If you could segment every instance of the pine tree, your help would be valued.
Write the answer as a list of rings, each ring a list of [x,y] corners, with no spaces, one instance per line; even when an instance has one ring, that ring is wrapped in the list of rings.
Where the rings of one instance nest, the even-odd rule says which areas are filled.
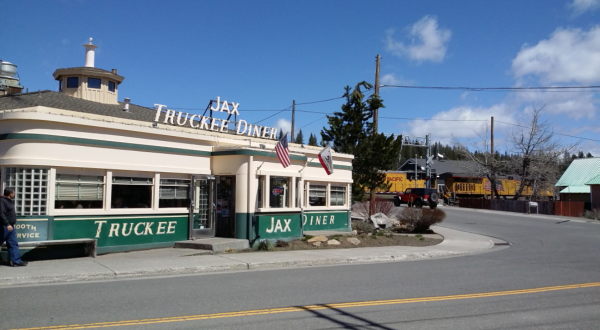
[[[352,194],[353,200],[364,200],[365,189],[372,191],[385,185],[385,174],[379,170],[391,170],[396,164],[402,140],[401,136],[397,137],[374,133],[371,120],[375,109],[384,107],[382,101],[377,95],[373,94],[365,102],[361,88],[370,89],[372,85],[363,81],[355,86],[354,91],[347,85],[344,96],[347,102],[341,107],[342,112],[334,112],[334,116],[327,116],[330,128],[325,128],[321,131],[322,143],[332,142],[334,151],[354,155],[353,168],[353,181]]]
[[[302,130],[299,130],[299,131],[294,142],[298,144],[302,144],[302,145],[304,144],[304,140]]]
[[[308,145],[313,146],[318,146],[317,141],[317,140],[316,136],[311,133],[308,141]]]

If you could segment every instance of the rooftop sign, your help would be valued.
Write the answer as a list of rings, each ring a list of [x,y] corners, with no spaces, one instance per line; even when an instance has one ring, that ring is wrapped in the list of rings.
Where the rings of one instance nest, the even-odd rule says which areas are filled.
[[[164,108],[164,115],[162,123],[180,126],[188,126],[192,128],[210,131],[228,133],[233,130],[237,135],[245,135],[251,137],[265,138],[274,140],[277,139],[277,128],[248,124],[245,120],[241,119],[237,122],[195,114],[191,114],[180,111],[169,110],[166,105],[159,104],[155,104],[157,111],[154,122],[161,122],[162,113]],[[239,115],[238,108],[240,103],[229,103],[225,100],[221,102],[219,97],[217,97],[216,108],[211,104],[210,108],[212,111],[225,112],[231,115]],[[229,124],[234,124],[235,128],[231,130],[228,128]]]

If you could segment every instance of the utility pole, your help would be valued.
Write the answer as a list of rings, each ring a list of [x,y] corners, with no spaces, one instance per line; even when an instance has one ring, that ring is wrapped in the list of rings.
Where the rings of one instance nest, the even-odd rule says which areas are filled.
[[[376,64],[375,77],[374,94],[379,97],[379,90],[380,64],[381,56],[378,54],[376,57]],[[374,114],[373,122],[374,128],[374,133],[378,133],[378,109],[375,109]]]
[[[495,175],[494,144],[494,118],[495,117],[491,116],[491,149],[490,147],[491,155],[491,167],[492,173],[491,177],[495,180]],[[496,183],[494,182],[490,182],[491,194],[491,200],[493,200],[494,199]]]
[[[380,62],[381,56],[378,54],[376,57],[375,83],[374,88],[374,95],[379,97],[379,80]],[[370,214],[375,214],[375,197],[376,197],[374,189],[370,192]],[[375,109],[374,114],[373,120],[373,124],[374,134],[377,134],[378,130],[378,109]]]
[[[295,100],[293,100],[292,111],[291,131],[291,141],[288,142],[294,143],[295,141],[294,135],[295,121]]]
[[[431,176],[431,171],[432,159],[433,157],[430,153],[431,146],[430,145],[430,136],[428,133],[426,136],[426,178],[429,178],[428,179],[425,183],[425,188],[430,188]]]

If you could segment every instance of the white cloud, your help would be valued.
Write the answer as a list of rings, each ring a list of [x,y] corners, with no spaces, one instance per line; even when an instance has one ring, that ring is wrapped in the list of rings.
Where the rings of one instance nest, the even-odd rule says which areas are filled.
[[[574,17],[580,15],[589,10],[595,10],[600,8],[600,0],[573,0],[573,2],[567,5],[570,10],[572,10],[572,14]]]
[[[425,16],[409,28],[409,34],[410,42],[406,44],[401,41],[397,41],[393,39],[394,32],[393,28],[387,31],[387,50],[396,55],[402,57],[406,56],[408,58],[419,62],[424,61],[440,62],[444,59],[446,52],[448,43],[451,37],[451,31],[447,29],[442,29],[438,27],[437,18],[432,16]]]
[[[277,129],[285,134],[287,131],[287,133],[291,133],[291,121],[289,121],[283,118],[281,118],[276,122],[274,127],[278,128]],[[279,132],[278,135],[279,137]]]
[[[540,107],[544,106],[544,112],[550,114],[565,114],[570,118],[577,120],[584,118],[592,119],[595,115],[596,109],[594,95],[594,93],[588,92],[567,92],[563,93],[557,92],[527,92],[516,95],[516,100],[521,103],[530,104],[529,108],[533,106]]]
[[[413,81],[402,79],[404,78],[395,77],[397,76],[393,73],[389,73],[391,74],[386,74],[381,77],[380,82],[381,85],[412,85]]]
[[[478,107],[470,107],[466,106],[456,107],[444,112],[440,112],[431,118],[436,120],[415,120],[407,124],[410,127],[402,134],[414,136],[424,136],[431,132],[433,141],[439,141],[445,144],[450,144],[454,138],[461,140],[466,139],[476,138],[481,130],[482,125],[490,123],[492,115],[498,121],[513,123],[513,111],[505,104],[497,104],[488,108]],[[507,124],[502,126],[506,128]]]
[[[400,83],[400,82],[395,76],[395,74],[391,73],[393,74],[387,74],[382,77],[380,81],[381,84],[384,85],[399,85]]]
[[[529,76],[537,77],[542,84],[563,83],[569,83],[588,84],[600,81],[600,26],[596,26],[588,31],[583,31],[579,29],[558,29],[547,39],[540,41],[537,45],[530,47],[524,46],[512,62],[512,69],[516,79],[523,79]]]

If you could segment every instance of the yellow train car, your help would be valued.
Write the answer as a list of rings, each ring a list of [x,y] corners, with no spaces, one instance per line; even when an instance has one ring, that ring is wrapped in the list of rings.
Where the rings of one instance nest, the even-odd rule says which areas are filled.
[[[491,183],[487,178],[475,177],[457,177],[449,176],[445,178],[445,192],[450,194],[456,198],[491,197]],[[496,181],[498,196],[506,198],[515,196],[519,188],[521,182],[519,181],[507,178],[501,178]],[[544,189],[540,195],[546,197],[553,197],[552,189]],[[522,196],[530,196],[532,192],[531,187],[525,187],[522,192]]]
[[[427,181],[422,173],[419,173],[416,181],[416,185],[415,187],[414,172],[392,171],[388,171],[386,174],[386,183],[390,186],[389,190],[379,189],[375,190],[377,197],[388,197],[390,198],[400,192],[404,192],[408,188],[425,188]],[[430,183],[431,187],[435,187],[435,179]]]

